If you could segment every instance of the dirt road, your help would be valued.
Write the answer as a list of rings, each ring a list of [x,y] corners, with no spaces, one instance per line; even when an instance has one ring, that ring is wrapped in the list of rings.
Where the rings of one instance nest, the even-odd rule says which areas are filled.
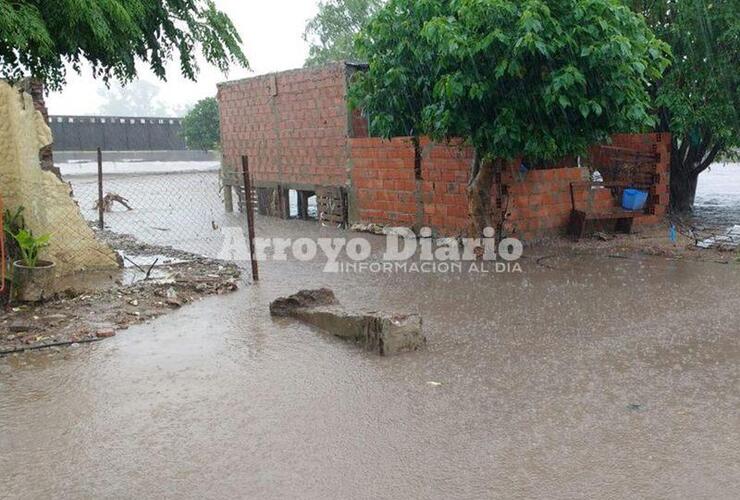
[[[549,259],[547,268],[525,258],[522,274],[323,274],[321,264],[289,262],[263,264],[261,283],[228,296],[208,299],[92,346],[0,359],[0,464],[3,498],[641,498],[733,498],[740,488],[740,267],[707,263],[584,257]],[[422,313],[429,347],[413,354],[382,358],[290,320],[272,321],[266,305],[277,296],[319,286],[330,286],[345,305]]]

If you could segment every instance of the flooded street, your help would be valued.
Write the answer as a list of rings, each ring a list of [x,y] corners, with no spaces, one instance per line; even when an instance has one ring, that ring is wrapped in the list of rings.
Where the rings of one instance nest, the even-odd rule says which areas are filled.
[[[652,259],[638,260],[590,257],[546,259],[548,268],[528,257],[520,274],[323,274],[321,263],[275,262],[262,264],[262,282],[227,296],[208,299],[103,342],[52,353],[39,352],[0,359],[0,468],[3,472],[2,498],[516,498],[734,498],[740,483],[740,343],[737,307],[740,302],[740,271],[737,266]],[[271,320],[267,306],[275,297],[318,286],[332,287],[343,305],[422,314],[429,347],[416,353],[382,358],[289,319]],[[258,234],[316,236],[338,234],[315,224],[259,218]]]
[[[715,163],[711,168],[700,175],[697,188],[695,210],[696,221],[700,224],[707,224],[713,226],[725,227],[740,224],[740,163]]]

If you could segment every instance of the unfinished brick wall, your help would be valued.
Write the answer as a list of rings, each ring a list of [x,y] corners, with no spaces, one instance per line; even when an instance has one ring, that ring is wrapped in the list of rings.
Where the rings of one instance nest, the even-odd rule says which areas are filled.
[[[250,172],[258,186],[281,184],[329,186],[344,185],[348,182],[346,148],[350,118],[346,101],[347,78],[351,70],[346,64],[334,64],[318,68],[294,70],[223,83],[218,86],[221,132],[224,163],[238,171],[242,154],[249,157]]]
[[[650,192],[655,199],[653,218],[640,218],[635,223],[649,224],[657,222],[660,218],[666,215],[669,206],[670,186],[670,171],[671,137],[669,133],[648,133],[646,134],[618,134],[613,136],[611,146],[619,147],[658,155],[658,162],[654,165],[648,165],[644,166],[645,174],[654,174],[654,180]],[[592,154],[595,162],[602,157],[592,150]]]
[[[377,138],[359,138],[348,141],[355,206],[350,210],[354,221],[396,225],[433,227],[439,234],[454,235],[465,231],[469,224],[466,189],[473,150],[455,145],[440,145],[422,138],[420,180],[415,174],[415,158],[413,144],[409,138],[397,138],[387,141]],[[589,179],[589,170],[576,166],[576,158],[559,162],[557,168],[530,171],[523,175],[519,173],[519,162],[512,162],[504,168],[501,179],[504,195],[502,200],[507,216],[504,226],[506,234],[530,240],[565,232],[571,211],[570,183]],[[658,162],[644,167],[655,181],[650,190],[655,206],[653,215],[636,219],[636,224],[654,224],[665,214],[668,198],[669,140],[666,134],[615,135],[612,146],[660,154]],[[583,207],[590,195],[593,208],[609,208],[618,204],[610,189],[576,189],[574,193],[577,207]],[[596,146],[584,163],[604,161],[608,153]]]
[[[311,193],[322,187],[343,188],[348,191],[350,221],[434,228],[441,234],[460,234],[470,225],[466,189],[473,150],[455,145],[435,144],[423,138],[420,142],[420,162],[409,138],[395,138],[389,141],[368,137],[367,120],[357,111],[350,112],[346,103],[348,79],[358,67],[343,62],[318,68],[301,69],[219,84],[218,94],[224,164],[235,171],[240,171],[240,156],[247,155],[255,185],[262,189],[261,198],[270,198],[277,209],[260,211],[286,216],[287,188]],[[519,162],[512,162],[502,174],[500,184],[493,191],[507,215],[504,228],[507,233],[528,240],[564,231],[571,211],[570,183],[588,178],[589,170],[577,167],[577,160],[570,157],[549,170],[532,170],[522,177],[519,173]],[[611,146],[594,146],[584,163],[597,166],[618,163],[618,149],[658,154],[660,160],[640,166],[638,174],[649,184],[654,207],[654,216],[637,218],[636,224],[656,223],[664,214],[668,203],[669,137],[664,134],[623,134],[614,136]],[[593,208],[616,206],[617,202],[610,189],[577,191],[575,195],[577,205],[582,205],[588,193]]]
[[[395,138],[388,141],[377,138],[356,138],[350,140],[351,177],[355,204],[352,214],[357,221],[414,226],[429,226],[446,233],[459,230],[469,225],[466,188],[473,150],[455,145],[436,144],[424,138],[420,140],[421,158],[419,179],[416,174],[415,150],[411,138]]]
[[[536,238],[564,230],[567,226],[571,210],[570,183],[587,179],[587,170],[576,167],[568,167],[543,170],[532,170],[521,176],[513,169],[507,170],[504,179],[508,186],[508,195],[507,217],[503,228],[507,234],[526,239]],[[595,204],[608,206],[615,204],[609,190],[599,190],[595,194]],[[582,190],[576,194],[577,203],[584,203],[587,193]]]
[[[416,223],[416,195],[417,185],[414,172],[415,156],[413,146],[409,138],[396,138],[386,141],[375,138],[355,138],[349,140],[349,153],[351,165],[351,175],[352,193],[350,218],[354,221],[370,222],[393,225],[411,226]]]

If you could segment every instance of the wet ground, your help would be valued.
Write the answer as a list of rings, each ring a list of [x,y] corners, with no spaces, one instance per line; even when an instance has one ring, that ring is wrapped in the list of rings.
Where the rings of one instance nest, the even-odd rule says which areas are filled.
[[[0,356],[21,351],[96,341],[113,336],[117,331],[124,330],[130,325],[149,321],[179,307],[210,295],[227,293],[236,290],[243,279],[239,266],[235,263],[211,259],[167,247],[145,244],[131,236],[105,232],[97,232],[97,237],[105,242],[121,256],[123,268],[119,270],[83,272],[55,279],[54,288],[44,301],[32,304],[15,303],[0,309]]]
[[[740,486],[740,355],[740,266],[650,258],[552,257],[540,266],[532,256],[524,259],[522,274],[324,274],[321,263],[263,263],[261,282],[230,295],[205,300],[101,342],[59,352],[26,354],[0,359],[0,466],[4,478],[0,497],[17,498],[625,498],[735,498]],[[331,287],[345,306],[422,313],[429,347],[416,353],[382,358],[290,320],[272,321],[267,306],[274,297],[321,285]],[[260,219],[259,234],[316,236],[337,234],[316,224]]]

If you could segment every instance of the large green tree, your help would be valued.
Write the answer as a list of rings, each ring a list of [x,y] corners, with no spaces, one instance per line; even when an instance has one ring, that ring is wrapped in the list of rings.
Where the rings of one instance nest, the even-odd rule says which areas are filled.
[[[159,79],[165,79],[165,67],[168,61],[177,58],[181,73],[186,77],[194,80],[199,70],[196,57],[200,52],[207,62],[226,72],[232,63],[247,66],[247,61],[240,47],[241,39],[233,24],[225,14],[217,9],[211,0],[0,0],[0,78],[14,80],[29,75],[44,81],[50,89],[57,90],[64,84],[68,64],[78,73],[85,61],[92,67],[93,76],[108,81],[114,77],[125,84],[137,76],[136,60],[144,61]]]
[[[643,13],[656,34],[670,45],[674,56],[672,64],[661,81],[654,88],[658,120],[657,131],[670,131],[673,135],[671,173],[671,207],[674,212],[681,213],[690,211],[693,205],[699,175],[709,167],[719,155],[732,155],[740,145],[740,95],[738,91],[740,84],[740,0],[633,0],[632,5],[639,12]]]
[[[309,43],[309,55],[305,62],[305,66],[316,66],[335,61],[348,60],[359,60],[353,44],[355,37],[360,30],[367,25],[369,20],[382,4],[382,0],[328,0],[319,2],[317,14],[307,22],[303,36],[304,40]]]
[[[468,188],[472,221],[477,233],[492,225],[491,189],[495,171],[503,166],[504,161],[522,156],[532,165],[544,165],[566,156],[584,153],[590,144],[607,140],[610,135],[651,126],[649,83],[659,78],[668,62],[666,45],[655,37],[641,16],[614,0],[390,0],[363,31],[358,45],[369,64],[368,71],[358,74],[351,88],[352,102],[367,112],[374,135],[427,134],[438,140],[460,137],[476,150]]]
[[[201,100],[186,114],[182,121],[180,134],[183,138],[188,148],[206,151],[212,150],[217,148],[220,140],[219,110],[217,101],[215,97],[210,97]]]

